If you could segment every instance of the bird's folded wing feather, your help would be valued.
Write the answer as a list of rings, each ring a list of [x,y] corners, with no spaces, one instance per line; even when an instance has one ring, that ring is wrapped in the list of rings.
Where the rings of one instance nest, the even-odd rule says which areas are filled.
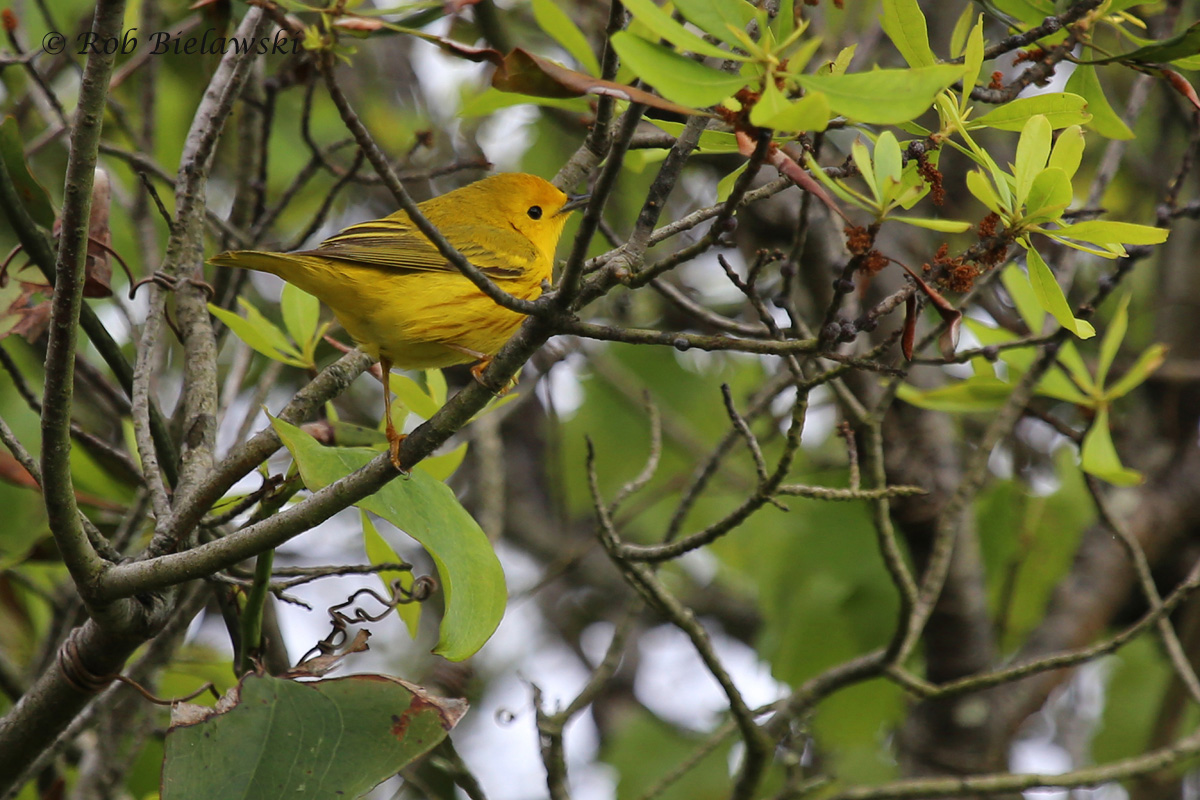
[[[439,271],[458,272],[410,222],[385,218],[353,225],[326,240],[317,248],[304,253],[372,266],[405,271]],[[519,278],[536,259],[539,253],[528,239],[515,230],[510,231],[495,227],[465,224],[442,227],[442,232],[471,263],[493,279]]]

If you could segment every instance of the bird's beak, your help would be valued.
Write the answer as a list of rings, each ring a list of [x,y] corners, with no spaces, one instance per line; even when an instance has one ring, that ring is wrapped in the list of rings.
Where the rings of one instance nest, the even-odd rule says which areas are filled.
[[[559,214],[566,214],[585,206],[590,199],[591,193],[584,193],[582,194],[569,194],[567,202],[559,209]]]

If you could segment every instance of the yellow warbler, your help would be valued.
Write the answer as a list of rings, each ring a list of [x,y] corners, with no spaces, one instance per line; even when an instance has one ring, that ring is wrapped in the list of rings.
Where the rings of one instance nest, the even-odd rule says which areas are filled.
[[[523,315],[498,305],[451,265],[416,227],[404,210],[381,219],[358,223],[325,240],[316,249],[286,253],[235,250],[215,256],[209,263],[273,273],[322,300],[363,350],[381,361],[387,432],[392,463],[401,469],[397,452],[402,438],[394,428],[390,411],[390,370],[393,365],[409,369],[429,369],[476,361],[472,371],[476,377],[521,324]],[[586,196],[568,196],[547,181],[529,174],[498,174],[418,204],[422,212],[467,259],[509,294],[531,301],[541,294],[541,283],[551,278],[553,257],[567,217],[586,200]]]

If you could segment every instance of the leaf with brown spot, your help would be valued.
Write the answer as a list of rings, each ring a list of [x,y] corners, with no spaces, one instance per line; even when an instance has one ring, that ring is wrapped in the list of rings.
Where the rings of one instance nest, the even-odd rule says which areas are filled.
[[[161,800],[192,798],[358,797],[438,745],[468,710],[464,700],[436,697],[423,688],[389,676],[368,675],[304,682],[251,674],[213,710],[188,709],[184,718],[174,717],[165,741]]]

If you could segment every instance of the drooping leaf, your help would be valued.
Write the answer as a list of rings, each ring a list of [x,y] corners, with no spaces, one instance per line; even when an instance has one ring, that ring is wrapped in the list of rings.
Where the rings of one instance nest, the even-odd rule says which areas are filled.
[[[1132,131],[1111,106],[1097,77],[1095,67],[1088,64],[1079,64],[1074,70],[1065,87],[1065,91],[1077,94],[1087,100],[1087,110],[1092,116],[1088,126],[1106,138],[1123,140],[1132,139],[1134,135]]]
[[[1000,275],[1001,281],[1021,318],[1032,333],[1036,335],[1040,334],[1044,325],[1046,312],[1038,301],[1030,282],[1015,264],[1009,264]]]
[[[1062,290],[1050,269],[1035,248],[1030,247],[1027,251],[1027,258],[1030,280],[1036,296],[1043,309],[1050,313],[1060,324],[1082,339],[1090,338],[1095,335],[1095,329],[1089,323],[1074,316]]]
[[[279,798],[288,797],[359,797],[438,744],[466,712],[466,701],[436,697],[417,686],[383,675],[360,675],[309,682],[250,675],[227,695],[220,709],[185,704],[175,710],[166,738],[162,785],[162,800]]]
[[[1136,485],[1142,482],[1143,476],[1137,471],[1124,467],[1121,463],[1112,440],[1107,406],[1101,406],[1097,412],[1092,424],[1084,438],[1081,450],[1081,466],[1084,471],[1115,485],[1122,486]]]
[[[436,564],[445,601],[445,611],[435,652],[450,660],[462,660],[473,654],[491,637],[503,614],[507,596],[503,571],[487,537],[446,486],[421,470],[414,470],[406,479],[393,480],[374,494],[359,501],[357,505],[385,519],[420,543]],[[325,447],[299,429],[274,418],[271,422],[295,459],[306,486],[313,492],[368,464],[378,453],[360,448]]]

